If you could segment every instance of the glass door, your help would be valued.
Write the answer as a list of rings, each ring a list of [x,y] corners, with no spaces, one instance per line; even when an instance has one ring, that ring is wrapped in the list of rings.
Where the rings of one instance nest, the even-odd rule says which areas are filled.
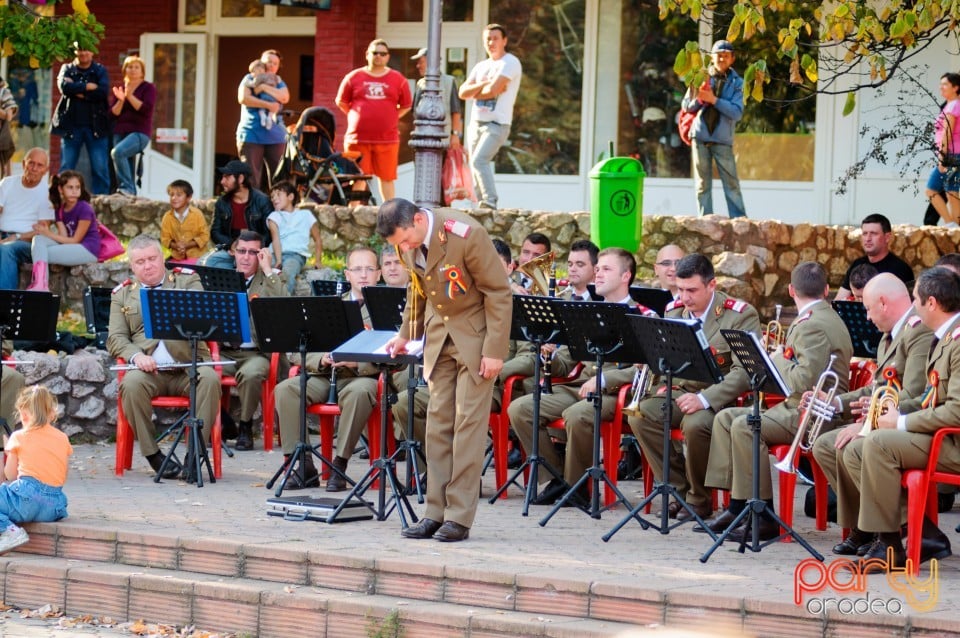
[[[154,134],[144,156],[143,195],[155,199],[166,200],[166,186],[175,179],[184,179],[190,182],[197,196],[207,197],[211,195],[207,187],[210,168],[209,145],[205,138],[207,110],[204,103],[205,93],[206,34],[167,34],[149,33],[141,35],[140,48],[146,67],[146,78],[157,86],[157,98],[154,115]]]

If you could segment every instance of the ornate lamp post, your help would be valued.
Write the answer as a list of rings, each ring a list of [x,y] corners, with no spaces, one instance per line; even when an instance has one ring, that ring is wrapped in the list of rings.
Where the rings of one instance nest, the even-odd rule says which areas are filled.
[[[440,41],[442,0],[430,0],[428,9],[427,68],[425,79],[425,87],[414,113],[414,127],[409,145],[415,149],[414,164],[414,200],[417,205],[428,207],[436,207],[442,204],[441,179],[444,149],[450,144],[444,128],[445,112],[449,105],[443,103],[440,85]]]

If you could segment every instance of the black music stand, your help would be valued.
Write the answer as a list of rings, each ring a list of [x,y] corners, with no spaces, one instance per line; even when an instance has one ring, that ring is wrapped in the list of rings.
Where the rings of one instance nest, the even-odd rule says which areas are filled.
[[[600,460],[603,382],[603,366],[606,361],[632,363],[645,361],[645,356],[635,340],[627,322],[627,312],[631,309],[626,305],[614,303],[571,301],[552,301],[553,305],[559,313],[568,338],[568,346],[573,357],[578,360],[595,359],[597,387],[596,391],[587,397],[592,401],[594,411],[592,465],[559,500],[545,517],[539,521],[539,526],[545,526],[554,515],[590,480],[591,498],[588,508],[584,509],[592,518],[599,519],[602,512],[622,502],[627,508],[632,507],[623,494],[605,472]],[[600,507],[600,485],[605,485],[617,495],[616,501],[608,506]]]
[[[48,342],[55,340],[56,327],[60,298],[48,292],[0,289],[0,342],[7,339]],[[0,425],[7,435],[11,435],[11,429],[5,418],[0,414]],[[1,384],[4,365],[0,365],[0,382]]]
[[[748,548],[754,552],[759,552],[765,547],[788,536],[793,538],[816,559],[822,562],[825,558],[813,548],[794,530],[781,519],[771,507],[760,498],[760,445],[761,437],[760,392],[790,396],[790,391],[756,335],[747,331],[723,329],[721,334],[731,347],[731,351],[739,360],[749,374],[753,399],[753,408],[747,419],[753,434],[752,457],[752,495],[744,508],[700,559],[703,563],[707,562],[712,554],[741,523],[746,517],[750,516],[738,549],[741,554]],[[759,538],[760,516],[766,513],[786,532],[769,541],[761,542]],[[747,532],[752,532],[749,543]]]
[[[218,268],[192,264],[185,264],[169,263],[170,267],[179,267],[186,271],[194,271],[199,277],[204,290],[208,291],[231,292],[241,292],[246,290],[246,283],[244,275],[235,269],[225,268]]]
[[[669,501],[672,496],[691,516],[689,520],[695,520],[709,531],[702,519],[670,483],[670,462],[673,403],[673,379],[678,378],[718,384],[723,378],[703,331],[700,320],[666,319],[637,316],[630,316],[629,320],[632,330],[646,353],[651,370],[664,376],[665,391],[662,409],[663,417],[663,475],[659,484],[611,530],[601,538],[606,542],[632,519],[643,521],[640,511],[659,496],[662,500],[660,526],[650,523],[642,529],[652,528],[664,534],[688,521],[680,521],[671,525],[669,521]]]
[[[541,464],[553,478],[562,481],[563,477],[561,472],[551,466],[539,453],[540,414],[542,365],[541,349],[545,343],[566,344],[567,340],[560,316],[553,304],[553,299],[549,297],[521,295],[513,295],[513,326],[521,332],[523,340],[531,342],[534,354],[533,415],[533,437],[530,452],[523,463],[508,479],[489,500],[489,504],[495,504],[500,497],[511,485],[516,484],[519,488],[519,478],[529,469],[522,512],[527,517],[530,503],[537,497],[538,475]],[[503,458],[499,462],[507,462]]]
[[[411,354],[399,354],[392,356],[386,352],[385,344],[396,335],[396,331],[364,330],[331,352],[331,357],[336,361],[369,362],[377,364],[379,370],[381,390],[380,402],[381,430],[380,451],[371,450],[371,454],[378,453],[379,457],[373,461],[367,472],[353,487],[327,519],[327,523],[333,523],[342,510],[355,498],[365,503],[362,497],[366,491],[376,483],[378,488],[377,505],[373,510],[378,521],[385,520],[395,508],[398,513],[402,529],[408,528],[407,512],[414,523],[419,520],[406,496],[406,490],[402,488],[396,474],[396,454],[389,456],[387,437],[392,436],[387,427],[390,408],[389,391],[389,369],[397,364],[412,364],[418,362],[418,356]],[[387,506],[386,487],[389,481],[393,503]]]
[[[198,380],[198,345],[201,340],[226,341],[250,341],[249,314],[246,295],[242,293],[215,292],[156,288],[140,288],[140,299],[146,337],[150,339],[176,339],[189,341],[191,349],[191,365],[188,369],[189,387],[189,409],[187,415],[167,431],[175,435],[174,442],[154,478],[154,482],[160,482],[167,465],[172,462],[177,447],[189,428],[188,451],[183,468],[188,481],[195,477],[198,488],[203,487],[203,466],[207,468],[211,484],[216,481],[201,434],[203,420],[196,417],[196,392]]]
[[[843,321],[849,332],[854,348],[853,354],[858,357],[874,359],[877,357],[878,347],[883,335],[872,321],[868,320],[866,310],[862,302],[852,301],[835,301],[831,304]]]
[[[85,320],[88,333],[94,335],[94,343],[98,349],[106,349],[106,340],[108,336],[110,308],[111,304],[112,289],[108,287],[97,287],[89,286],[84,290],[83,301]]]
[[[414,427],[415,397],[418,387],[421,387],[421,380],[416,373],[416,365],[423,362],[419,356],[417,362],[408,364],[407,391],[407,411],[406,438],[398,444],[393,456],[397,461],[402,457],[406,458],[406,477],[405,486],[409,493],[416,493],[418,503],[424,503],[423,476],[419,468],[426,468],[426,460],[422,445],[414,438]],[[406,287],[368,286],[362,290],[374,330],[397,333],[402,326],[406,299]]]
[[[638,303],[656,312],[660,317],[664,316],[666,306],[673,300],[673,296],[669,291],[659,288],[655,288],[639,286],[631,286],[629,290],[631,298]]]
[[[359,315],[359,308],[355,302],[347,302],[335,297],[260,297],[251,302],[252,313],[260,347],[265,352],[286,352],[297,351],[300,356],[300,406],[299,439],[288,461],[282,462],[280,467],[265,485],[270,490],[279,478],[280,482],[275,492],[275,497],[280,497],[292,472],[297,471],[302,486],[307,484],[305,462],[308,454],[315,456],[326,467],[352,484],[352,480],[309,443],[306,422],[308,372],[306,364],[307,352],[328,352],[363,329],[361,320],[358,326],[356,315],[351,321],[350,314]],[[347,310],[348,305],[354,309],[352,313]]]
[[[351,284],[344,280],[312,280],[310,283],[313,296],[335,296],[339,297],[351,290]]]

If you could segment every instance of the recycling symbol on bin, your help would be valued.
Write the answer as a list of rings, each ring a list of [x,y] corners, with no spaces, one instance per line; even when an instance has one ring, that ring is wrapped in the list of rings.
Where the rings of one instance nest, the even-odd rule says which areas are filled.
[[[609,204],[609,208],[615,215],[624,217],[633,213],[636,207],[636,199],[633,193],[627,190],[618,190],[610,197]]]

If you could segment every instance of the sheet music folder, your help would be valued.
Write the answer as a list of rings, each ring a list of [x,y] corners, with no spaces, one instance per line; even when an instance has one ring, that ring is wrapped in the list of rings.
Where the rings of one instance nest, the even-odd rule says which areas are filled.
[[[882,338],[882,334],[873,323],[867,317],[866,309],[861,302],[853,301],[834,301],[832,305],[848,329],[854,349],[854,356],[866,358],[876,358],[879,344]]]
[[[770,394],[778,394],[789,397],[792,391],[769,356],[757,335],[749,331],[721,329],[721,334],[730,346],[733,353],[751,376],[761,373],[765,375],[765,383],[757,390]]]
[[[385,346],[388,341],[397,335],[397,332],[377,330],[366,330],[359,333],[329,353],[334,361],[369,362],[377,364],[398,365],[406,365],[420,362],[422,350],[422,341],[408,341],[407,346],[408,352],[392,357],[386,353]]]

